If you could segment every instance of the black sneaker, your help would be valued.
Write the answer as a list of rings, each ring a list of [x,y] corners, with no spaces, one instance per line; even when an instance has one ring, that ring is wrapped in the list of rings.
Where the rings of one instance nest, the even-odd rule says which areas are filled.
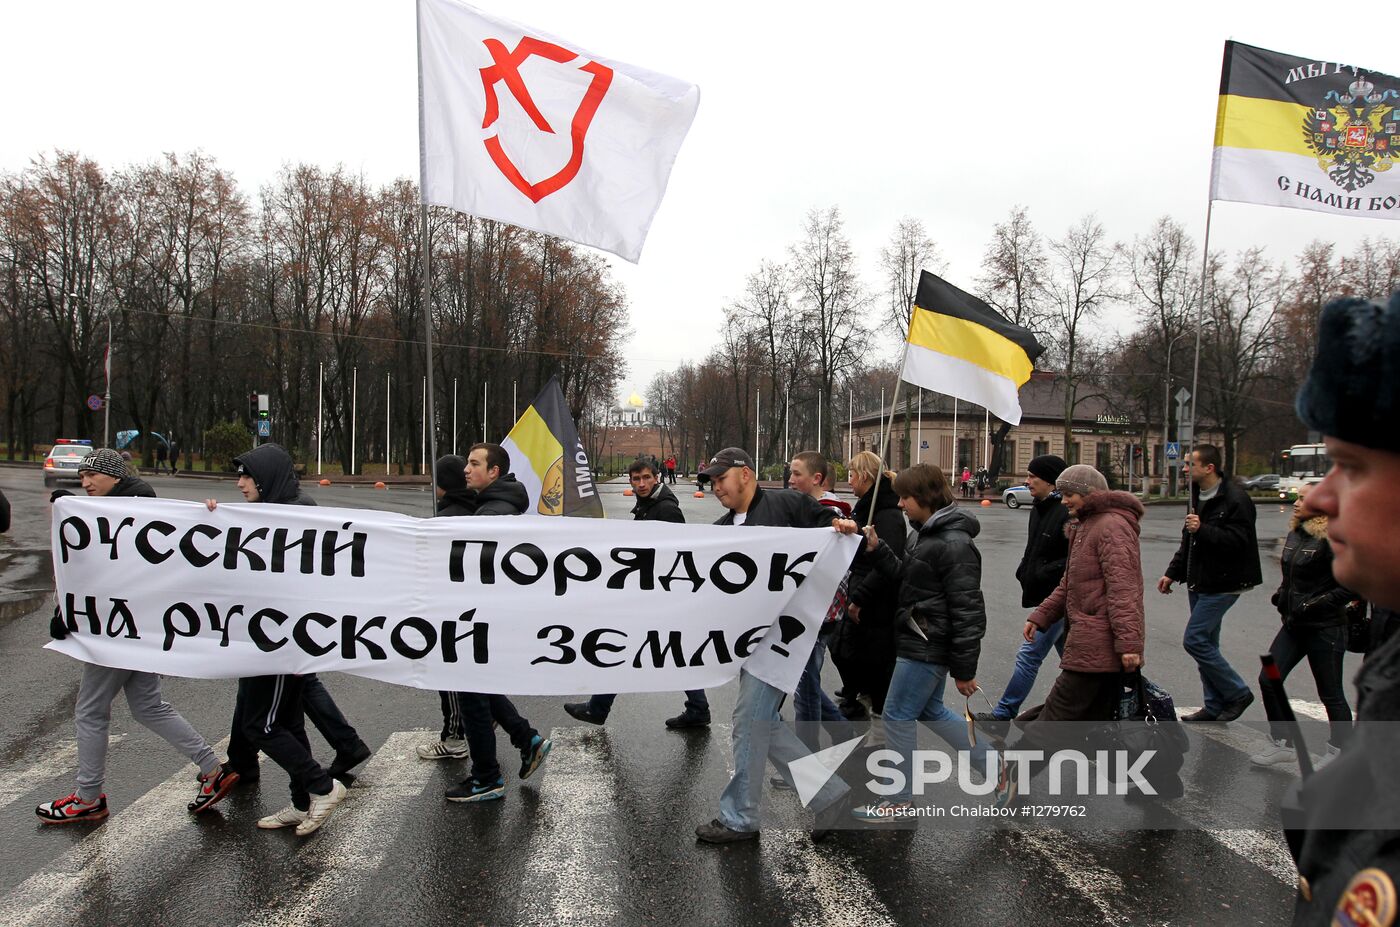
[[[1210,723],[1217,722],[1222,720],[1221,716],[1203,707],[1193,712],[1181,716],[1180,721],[1187,723]]]
[[[606,722],[606,717],[593,712],[590,707],[589,703],[567,703],[563,706],[566,713],[575,719],[589,724],[602,725]]]
[[[549,753],[552,746],[552,741],[537,734],[532,739],[529,746],[521,751],[522,764],[519,773],[521,780],[527,779],[543,764]]]
[[[352,784],[356,777],[349,771],[369,759],[372,755],[372,750],[360,739],[351,750],[345,753],[337,752],[335,759],[327,770],[327,774],[332,778],[341,780],[347,787]]]
[[[221,800],[238,784],[240,777],[238,773],[227,768],[225,764],[217,771],[206,777],[200,777],[198,789],[195,798],[188,803],[187,808],[190,813],[198,813],[208,809]]]
[[[1251,690],[1246,692],[1243,696],[1227,705],[1220,713],[1217,720],[1223,723],[1237,720],[1256,699]]]
[[[445,796],[448,801],[460,803],[471,803],[502,799],[504,795],[504,783],[502,778],[498,777],[493,782],[487,783],[470,777],[446,791]]]
[[[853,699],[848,699],[840,703],[838,707],[842,715],[849,721],[855,721],[867,719],[869,713],[864,704],[857,700]]]
[[[679,715],[665,720],[665,724],[667,728],[675,730],[705,727],[710,726],[711,718],[709,714],[696,712],[686,709]]]
[[[36,808],[36,814],[44,824],[56,824],[80,822],[96,822],[108,817],[109,812],[105,793],[91,801],[82,801],[75,792],[56,800],[40,804]]]
[[[990,712],[979,712],[974,715],[976,726],[995,736],[1004,737],[1010,732],[1011,720],[996,715]]]
[[[699,825],[695,831],[698,842],[714,844],[725,844],[757,839],[759,835],[759,830],[747,831],[734,830],[725,825],[717,819],[713,819],[710,823]]]

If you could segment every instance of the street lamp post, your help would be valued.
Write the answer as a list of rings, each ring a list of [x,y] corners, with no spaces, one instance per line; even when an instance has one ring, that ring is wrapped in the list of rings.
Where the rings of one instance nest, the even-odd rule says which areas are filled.
[[[1169,464],[1167,457],[1167,446],[1169,438],[1170,400],[1170,389],[1172,380],[1171,365],[1171,357],[1174,346],[1181,338],[1191,333],[1189,330],[1184,330],[1169,341],[1166,356],[1166,373],[1164,385],[1163,432],[1162,444],[1164,473],[1163,478],[1163,486],[1166,486],[1168,479],[1167,471],[1174,470]],[[1174,495],[1175,486],[1171,487]]]

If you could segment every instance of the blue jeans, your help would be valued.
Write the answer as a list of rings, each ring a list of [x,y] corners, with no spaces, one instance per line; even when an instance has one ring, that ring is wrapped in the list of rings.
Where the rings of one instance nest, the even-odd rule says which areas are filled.
[[[794,695],[794,708],[799,736],[814,751],[819,748],[818,723],[836,722],[844,725],[845,719],[836,705],[821,688],[821,673],[825,656],[825,644],[818,639],[812,650]]]
[[[1016,658],[1012,677],[993,713],[997,718],[1010,719],[1019,714],[1021,706],[1033,687],[1040,667],[1053,645],[1062,658],[1064,650],[1067,623],[1062,619],[1043,631],[1037,631],[1033,641],[1021,643]]]
[[[684,705],[685,712],[701,715],[707,717],[711,714],[705,690],[685,690],[686,699]],[[594,694],[588,702],[590,712],[605,720],[609,715],[617,694]]]
[[[884,722],[887,747],[900,755],[899,768],[904,774],[904,788],[900,793],[889,797],[891,801],[906,802],[911,800],[911,756],[916,744],[916,721],[921,721],[957,751],[969,751],[976,771],[985,771],[985,758],[989,748],[987,742],[980,739],[975,746],[969,742],[966,720],[949,710],[943,700],[948,671],[947,666],[899,657],[896,662],[885,704]]]
[[[1191,611],[1183,640],[1184,649],[1196,661],[1203,687],[1205,711],[1218,715],[1231,703],[1251,694],[1249,687],[1223,656],[1219,648],[1220,633],[1224,615],[1240,597],[1236,594],[1200,594],[1190,591],[1188,598]]]
[[[719,822],[734,830],[754,831],[759,829],[759,803],[767,760],[771,761],[785,779],[793,782],[787,763],[808,756],[810,752],[789,726],[783,723],[779,712],[786,696],[783,692],[741,669],[739,692],[733,715],[732,740],[734,771],[720,798]],[[832,775],[809,804],[811,810],[819,813],[841,798],[850,789],[838,775]]]

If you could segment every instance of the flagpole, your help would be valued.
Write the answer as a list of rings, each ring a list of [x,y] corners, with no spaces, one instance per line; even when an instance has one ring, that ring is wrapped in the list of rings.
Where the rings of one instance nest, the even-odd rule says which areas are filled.
[[[917,399],[917,410],[916,443],[916,462],[921,462],[922,440],[922,387],[920,387]]]
[[[420,231],[422,287],[421,302],[424,315],[426,371],[425,384],[425,429],[431,431],[431,447],[432,465],[428,467],[432,492],[428,500],[430,511],[436,512],[436,475],[437,443],[433,370],[434,362],[432,326],[430,259],[431,252],[428,207],[425,197],[426,167],[425,132],[425,120],[423,94],[420,9],[415,2],[415,37],[418,72],[418,99],[420,158]],[[431,429],[427,428],[428,420],[435,424]]]
[[[817,448],[819,452],[824,452],[824,446],[822,440],[823,391],[819,388],[817,415]]]
[[[959,442],[958,427],[958,397],[954,396],[953,421],[952,461],[951,472],[958,471]]]
[[[322,361],[319,365],[318,384],[318,414],[317,437],[317,471],[318,477],[322,472],[322,458],[324,419],[323,408],[324,363]]]
[[[848,389],[848,435],[847,460],[853,458],[853,390]]]
[[[357,365],[352,368],[352,418],[350,456],[350,476],[356,473],[356,443],[357,421]]]
[[[390,475],[390,467],[392,454],[391,445],[391,374],[386,372],[386,477]]]
[[[1208,204],[1203,247],[1202,277],[1200,293],[1201,307],[1196,329],[1195,350],[1191,395],[1191,407],[1189,423],[1191,445],[1197,443],[1195,431],[1202,335],[1206,320],[1205,315],[1208,309],[1209,246],[1214,199],[1210,199]],[[1189,479],[1186,489],[1188,515],[1194,511]],[[1182,447],[1183,456],[1190,453],[1189,449]]]
[[[882,429],[879,458],[882,468],[889,468],[886,458],[889,434],[892,429],[893,415],[889,417],[889,427]],[[869,527],[873,522],[880,483],[878,472],[871,489],[871,505],[865,527]],[[896,381],[891,404],[891,409],[897,407],[900,388],[903,382],[901,375]],[[908,342],[906,340],[902,359],[900,365],[901,373],[904,369],[907,358]],[[881,412],[883,420],[884,412],[884,390],[882,387],[881,396],[882,407]]]
[[[458,446],[458,429],[457,425],[458,419],[458,378],[453,378],[452,435],[452,454],[457,456]]]
[[[424,387],[423,392],[423,414],[421,432],[420,458],[422,462],[420,466],[427,467],[427,410],[428,400],[427,379],[425,376],[423,382]]]

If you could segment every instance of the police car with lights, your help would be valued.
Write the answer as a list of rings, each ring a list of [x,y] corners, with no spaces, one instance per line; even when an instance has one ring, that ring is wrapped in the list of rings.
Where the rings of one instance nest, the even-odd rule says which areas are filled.
[[[61,480],[66,480],[76,482],[80,481],[78,467],[82,460],[94,450],[90,439],[80,439],[58,438],[46,457],[43,466],[45,487],[51,487]]]

